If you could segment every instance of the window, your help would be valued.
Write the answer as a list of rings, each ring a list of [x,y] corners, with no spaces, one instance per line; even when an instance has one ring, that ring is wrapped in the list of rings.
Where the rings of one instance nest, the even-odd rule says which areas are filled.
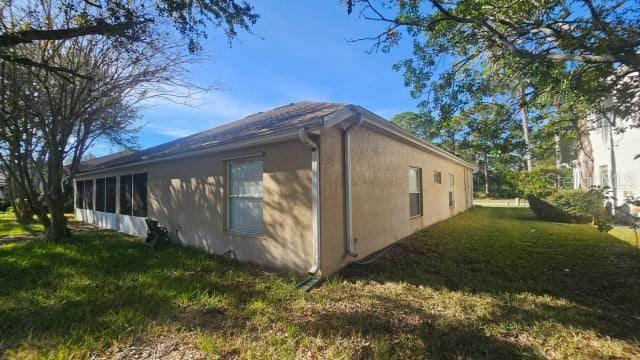
[[[422,204],[421,197],[422,199],[421,188],[421,169],[413,167],[409,167],[408,173],[409,177],[409,199],[410,217],[422,215]]]
[[[434,171],[433,174],[433,179],[434,183],[440,184],[442,183],[442,179],[441,172],[437,171]]]
[[[228,192],[228,230],[252,233],[260,234],[263,233],[263,161],[246,161],[244,162],[233,162],[229,163],[228,174],[229,181]]]
[[[116,177],[107,177],[105,181],[105,212],[110,213],[116,213]]]
[[[603,133],[603,131],[606,135],[609,131],[611,127],[611,122],[606,116],[602,116],[597,119],[596,124],[596,132],[599,133]]]
[[[125,215],[131,215],[141,217],[147,217],[147,173],[136,173],[138,174],[126,175],[120,176],[120,214]]]
[[[607,165],[603,165],[599,167],[600,182],[600,186],[604,187],[605,186],[609,186],[609,178],[608,167]]]
[[[132,175],[124,175],[120,177],[120,215],[132,215]]]
[[[83,209],[84,207],[84,181],[76,181],[76,208],[79,209]]]
[[[96,191],[95,210],[97,211],[104,212],[105,206],[105,180],[104,178],[100,178],[95,180]]]
[[[94,209],[93,204],[93,180],[86,180],[84,181],[83,202],[83,208],[86,209],[92,210]]]
[[[455,203],[454,192],[454,175],[449,174],[449,189],[448,193],[449,199],[449,207],[453,207]]]
[[[133,216],[146,217],[147,215],[147,173],[139,173],[133,175],[133,193],[132,197],[133,201]]]
[[[0,200],[4,200],[6,196],[5,191],[5,187],[4,185],[0,185]]]

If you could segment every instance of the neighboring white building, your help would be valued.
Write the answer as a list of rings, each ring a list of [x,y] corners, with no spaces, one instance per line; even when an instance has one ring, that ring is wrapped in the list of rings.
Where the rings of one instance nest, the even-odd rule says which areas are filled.
[[[622,206],[627,198],[636,198],[640,197],[640,159],[633,158],[640,153],[640,128],[627,128],[626,132],[616,133],[611,123],[629,125],[630,121],[615,119],[609,119],[603,117],[595,121],[596,127],[590,133],[593,155],[593,174],[590,174],[591,184],[584,184],[587,188],[593,185],[608,186],[614,199],[610,200],[613,207]],[[574,187],[581,188],[582,176],[580,167],[576,166],[573,171]]]

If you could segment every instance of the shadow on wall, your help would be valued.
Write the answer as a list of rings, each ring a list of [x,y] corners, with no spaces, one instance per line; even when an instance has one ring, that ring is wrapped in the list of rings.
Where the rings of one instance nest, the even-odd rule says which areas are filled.
[[[222,254],[230,250],[234,251],[238,260],[264,264],[268,267],[305,272],[310,263],[311,253],[311,181],[309,171],[300,169],[281,169],[270,164],[269,169],[265,164],[263,206],[264,236],[247,236],[230,233],[226,230],[225,195],[224,177],[216,175],[186,178],[157,178],[149,182],[150,208],[149,217],[158,218],[160,225],[168,228],[171,240],[182,245],[200,248],[210,253]],[[180,227],[178,237],[176,231]]]
[[[487,294],[501,301],[494,313],[486,321],[524,321],[531,326],[550,318],[573,327],[593,330],[601,334],[627,340],[640,338],[640,277],[636,276],[640,270],[640,259],[636,249],[628,243],[608,234],[599,232],[590,225],[554,223],[536,221],[529,209],[475,208],[452,219],[423,230],[393,246],[375,262],[367,265],[351,264],[338,275],[350,282],[372,281],[380,283],[406,283],[435,289],[476,294]],[[568,300],[562,305],[541,303],[534,309],[528,309],[509,303],[515,298],[529,294]]]

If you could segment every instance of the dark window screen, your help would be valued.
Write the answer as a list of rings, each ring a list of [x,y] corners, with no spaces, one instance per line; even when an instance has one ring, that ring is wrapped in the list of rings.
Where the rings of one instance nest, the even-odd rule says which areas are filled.
[[[106,201],[105,208],[105,212],[110,213],[115,213],[116,209],[116,177],[108,177],[105,181],[105,195]]]
[[[139,173],[133,175],[133,216],[146,217],[147,215],[147,173]]]
[[[104,212],[105,210],[105,179],[103,178],[98,178],[100,179],[96,179],[96,199],[95,210],[97,211]]]
[[[93,210],[94,209],[93,204],[93,180],[85,180],[84,183],[84,203],[85,209]]]
[[[125,215],[131,215],[132,211],[132,175],[124,175],[120,177],[120,214]]]
[[[76,184],[76,208],[81,209],[85,208],[84,207],[84,181],[78,181],[77,179]]]

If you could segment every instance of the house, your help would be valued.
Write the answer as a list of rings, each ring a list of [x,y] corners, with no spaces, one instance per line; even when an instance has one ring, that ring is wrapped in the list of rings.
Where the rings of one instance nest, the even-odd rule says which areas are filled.
[[[371,112],[357,105],[317,102],[299,102],[249,116],[219,127],[140,151],[116,154],[86,162],[76,178],[76,217],[102,227],[142,236],[146,234],[145,217],[153,218],[168,228],[172,241],[218,254],[233,252],[237,259],[295,272],[329,275],[352,261],[362,258],[422,228],[452,216],[472,206],[472,173],[474,166],[428,142],[422,141]]]
[[[595,128],[590,130],[589,137],[591,148],[592,166],[590,174],[582,174],[584,167],[574,166],[573,170],[574,188],[589,188],[593,186],[609,187],[610,197],[607,205],[614,214],[617,208],[625,206],[626,200],[640,197],[640,159],[634,159],[640,152],[640,128],[632,127],[633,121],[629,119],[621,119],[612,114],[608,116],[591,117],[589,121],[596,124]],[[627,128],[624,132],[615,131],[616,127]],[[587,156],[581,153],[581,157]]]

